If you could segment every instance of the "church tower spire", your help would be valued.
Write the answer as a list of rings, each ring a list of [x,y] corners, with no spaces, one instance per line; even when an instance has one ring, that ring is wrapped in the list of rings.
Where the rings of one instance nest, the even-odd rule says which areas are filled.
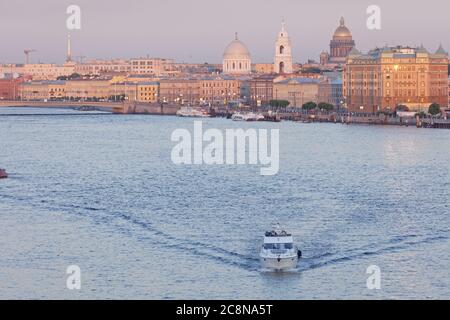
[[[67,53],[66,62],[70,62],[72,61],[71,46],[71,38],[70,33],[67,38]]]
[[[284,18],[283,17],[282,22],[281,30],[279,33],[275,45],[274,71],[279,74],[289,73],[293,73],[292,63],[291,42],[286,29]]]

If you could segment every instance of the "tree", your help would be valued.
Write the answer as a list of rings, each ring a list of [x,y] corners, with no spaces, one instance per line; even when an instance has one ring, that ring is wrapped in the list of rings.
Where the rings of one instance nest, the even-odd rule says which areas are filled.
[[[308,102],[304,104],[303,103],[302,109],[307,110],[312,110],[317,108],[317,104],[315,102],[309,101],[311,102]]]
[[[269,104],[271,105],[269,106],[276,108],[276,109],[281,108],[285,108],[289,106],[290,102],[286,100],[270,100]]]
[[[330,111],[334,109],[334,105],[330,104],[331,103],[322,102],[318,104],[318,109],[328,111]]]
[[[426,113],[423,111],[421,111],[415,114],[416,118],[418,116],[420,118],[425,118],[426,117]]]
[[[76,73],[72,73],[69,77],[68,80],[79,79],[81,78],[81,75],[80,74],[75,72]]]
[[[433,103],[429,106],[428,113],[434,116],[440,113],[441,112],[440,105],[436,103]]]

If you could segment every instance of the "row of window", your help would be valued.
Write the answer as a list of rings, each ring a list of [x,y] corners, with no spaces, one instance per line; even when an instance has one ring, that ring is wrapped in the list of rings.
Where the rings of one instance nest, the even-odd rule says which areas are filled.
[[[226,87],[231,88],[236,87],[236,84],[234,82],[228,83],[219,83],[213,82],[215,83],[204,83],[203,82],[202,87]]]
[[[231,62],[226,62],[226,69],[231,70],[243,70],[245,68],[247,71],[249,68],[249,63],[247,62],[244,63],[240,62],[239,63],[235,62],[229,63]]]

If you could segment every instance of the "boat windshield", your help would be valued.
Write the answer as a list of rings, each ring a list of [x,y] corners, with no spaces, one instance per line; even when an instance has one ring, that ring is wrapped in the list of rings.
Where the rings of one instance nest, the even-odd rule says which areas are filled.
[[[291,249],[293,248],[293,244],[291,243],[268,243],[264,244],[264,249],[269,250],[278,250],[287,249]]]

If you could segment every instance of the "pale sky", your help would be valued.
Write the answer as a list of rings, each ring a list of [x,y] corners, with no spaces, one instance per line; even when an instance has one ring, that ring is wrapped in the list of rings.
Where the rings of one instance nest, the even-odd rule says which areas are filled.
[[[376,46],[402,44],[414,46],[423,43],[427,49],[435,51],[440,43],[450,52],[450,2],[446,0],[429,0],[425,1],[409,0],[317,0],[311,1],[293,0],[125,0],[0,0],[0,63],[14,62],[24,63],[23,49],[34,49],[38,51],[31,54],[30,62],[46,62],[63,63],[65,58],[67,30],[66,25],[66,8],[73,3],[81,7],[81,30],[71,31],[73,56],[85,55],[89,58],[127,58],[145,56],[173,58],[180,62],[221,63],[224,48],[233,39],[235,31],[251,52],[253,62],[273,62],[274,44],[283,16],[293,45],[293,57],[295,62],[303,62],[309,59],[317,60],[321,51],[329,48],[329,42],[341,16],[345,17],[347,27],[351,30],[358,49],[366,51]],[[369,31],[366,26],[367,15],[366,10],[369,5],[381,6],[382,31]]]

